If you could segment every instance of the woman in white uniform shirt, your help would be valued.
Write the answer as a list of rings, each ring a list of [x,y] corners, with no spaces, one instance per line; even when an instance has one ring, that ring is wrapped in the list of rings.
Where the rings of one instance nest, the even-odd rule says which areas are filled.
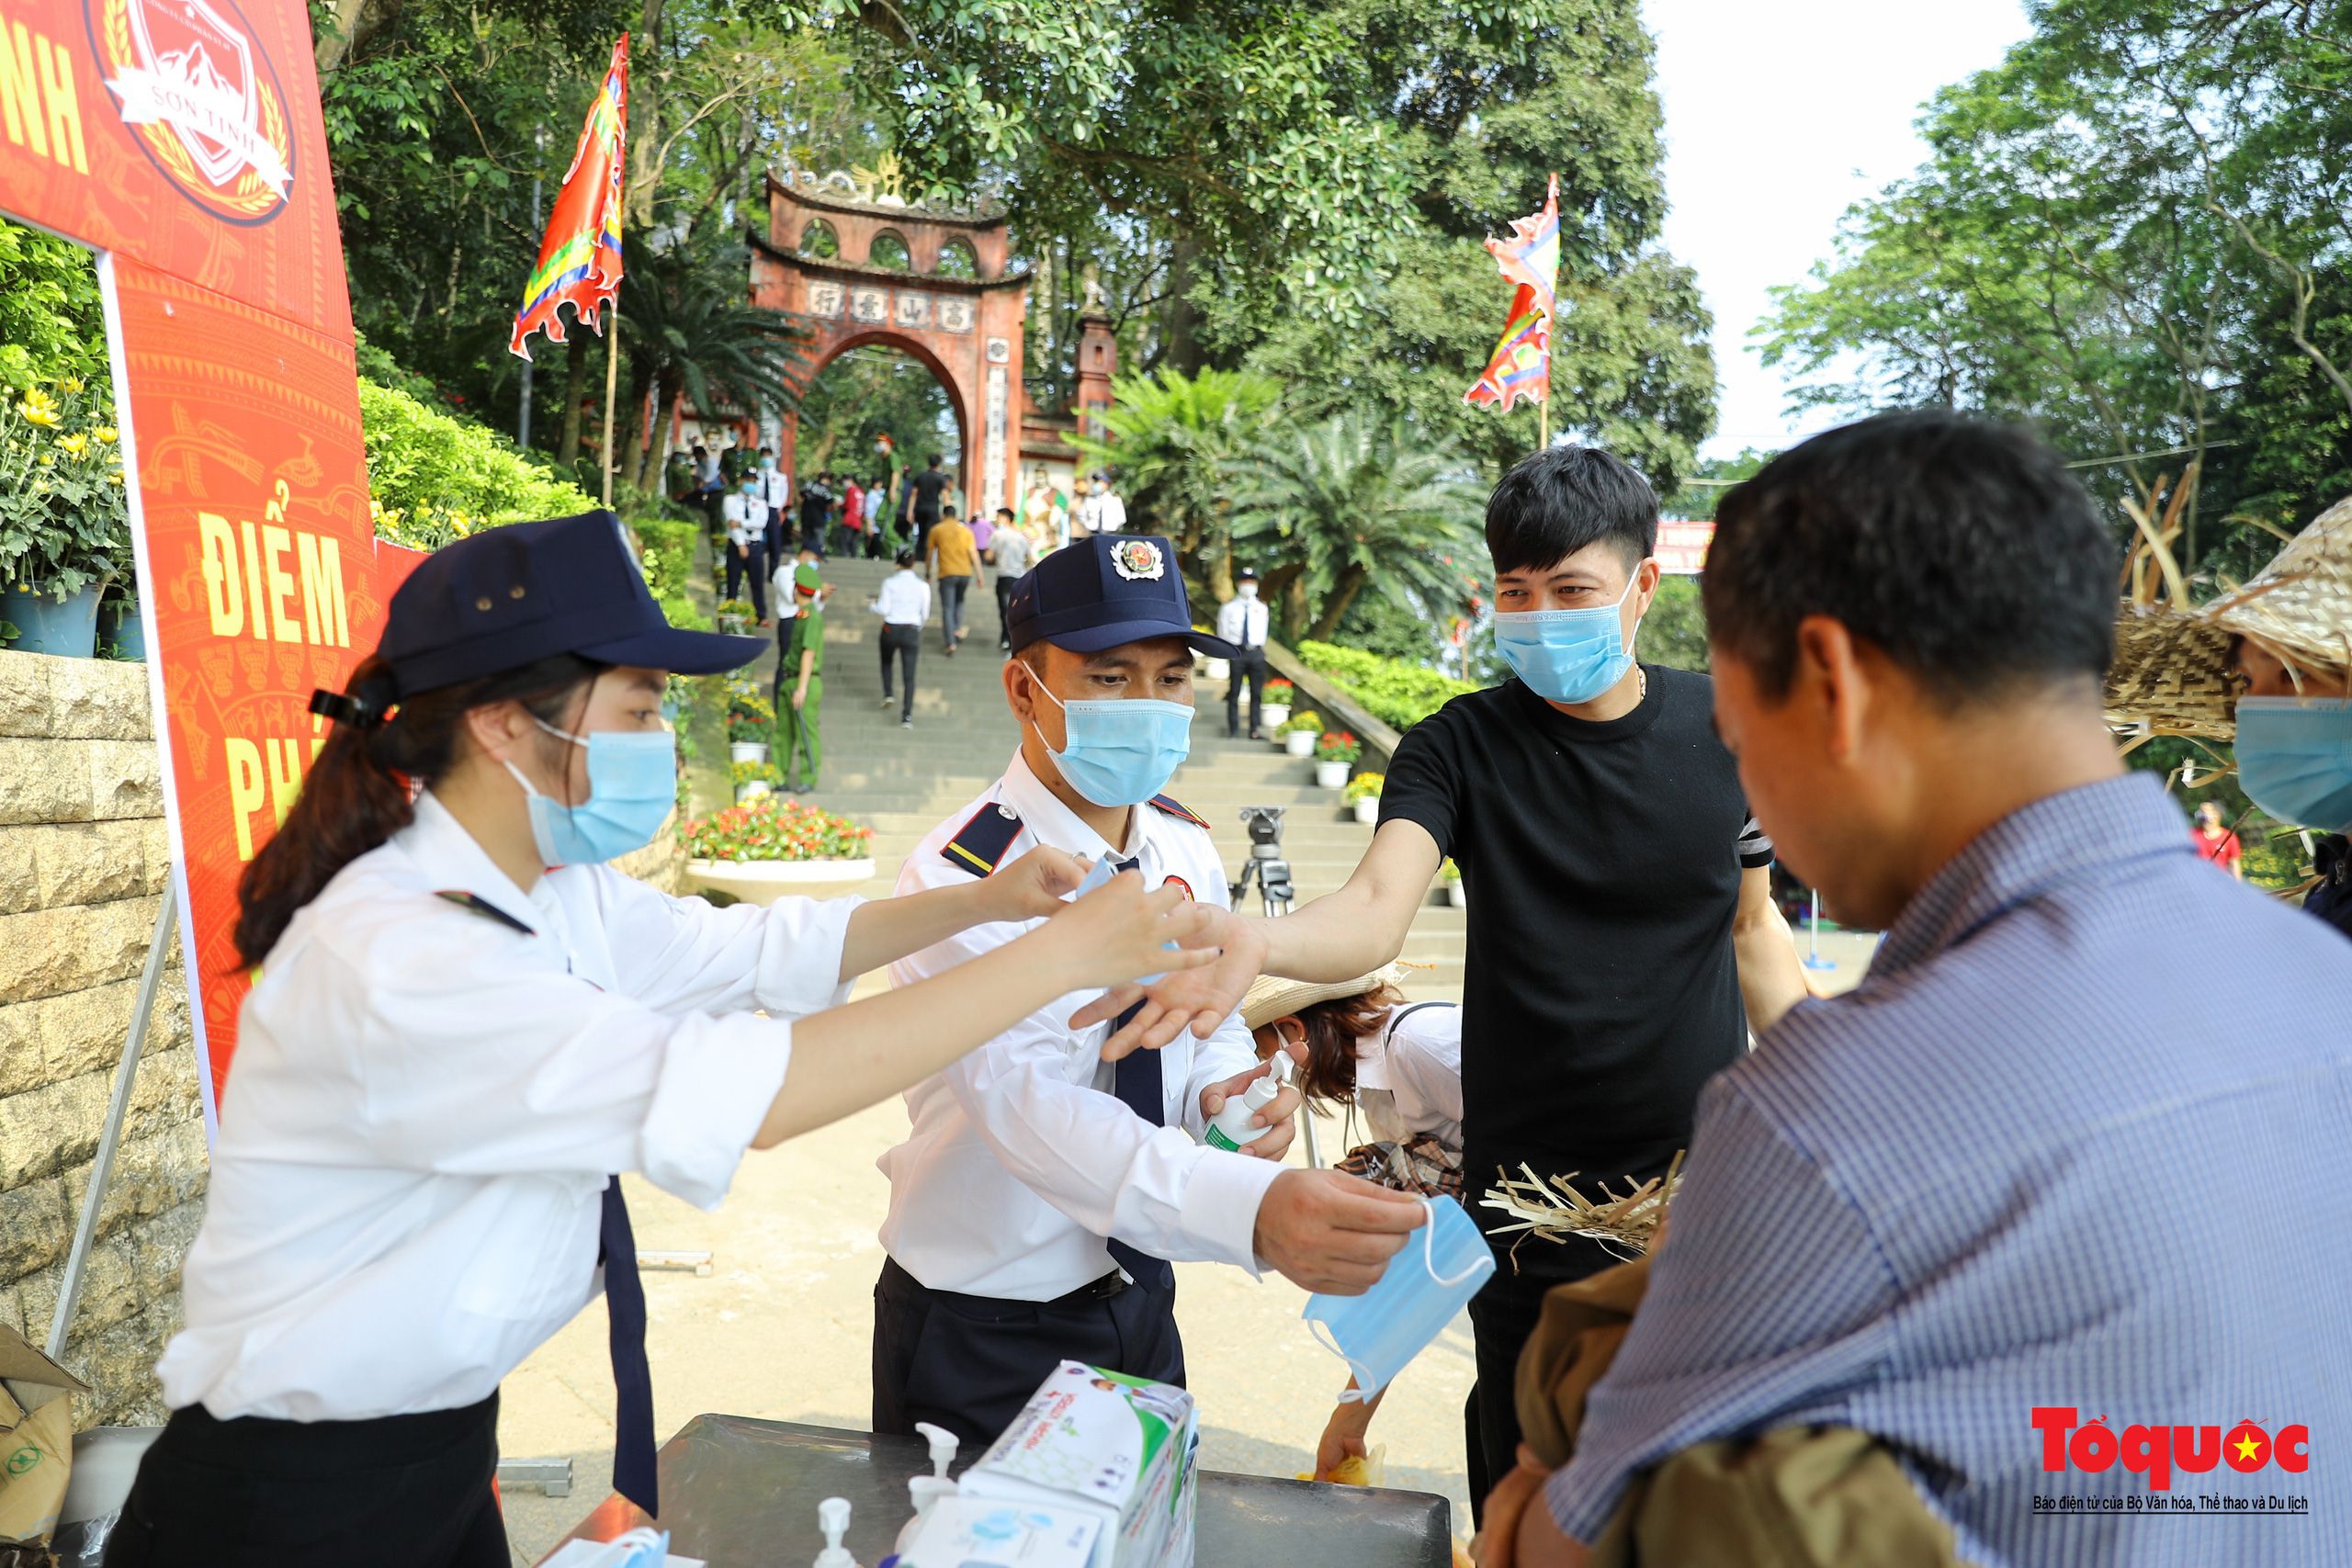
[[[627,1170],[705,1208],[718,1204],[746,1146],[765,1147],[899,1093],[1057,996],[1207,957],[1160,950],[1201,934],[1199,916],[1125,875],[1022,941],[1023,955],[841,1007],[854,977],[977,923],[1050,914],[1086,870],[1075,857],[1042,849],[998,875],[917,897],[715,908],[662,894],[598,863],[649,842],[675,800],[674,745],[660,713],[666,672],[713,673],[746,662],[760,641],[672,630],[654,604],[609,513],[497,528],[438,551],[394,593],[383,641],[342,696],[319,693],[312,708],[337,720],[288,820],[246,871],[235,938],[243,962],[265,966],[241,1013],[238,1050],[223,1089],[208,1213],[183,1270],[187,1322],[158,1366],[172,1420],[143,1462],[107,1563],[505,1568],[510,1557],[492,1493],[498,1382],[605,1288],[620,1399],[615,1484],[653,1512],[651,1406],[633,1245],[615,1172]]]
[[[1309,1108],[1340,1105],[1361,1116],[1376,1144],[1353,1149],[1339,1168],[1381,1185],[1459,1201],[1462,1185],[1461,1009],[1451,1002],[1408,1003],[1395,987],[1402,970],[1392,964],[1352,980],[1319,985],[1266,976],[1253,983],[1240,1010],[1263,1058],[1284,1049],[1297,1065],[1297,1082]],[[1339,1402],[1318,1443],[1315,1476],[1328,1480],[1346,1459],[1365,1457],[1369,1423],[1386,1389],[1368,1402]]]

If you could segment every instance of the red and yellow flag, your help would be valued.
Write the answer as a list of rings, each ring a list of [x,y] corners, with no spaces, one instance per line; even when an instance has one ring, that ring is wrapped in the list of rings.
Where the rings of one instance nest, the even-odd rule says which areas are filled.
[[[601,333],[598,310],[616,292],[623,272],[620,218],[627,113],[628,37],[625,32],[615,45],[609,68],[585,120],[571,167],[566,174],[510,340],[510,352],[528,359],[527,336],[541,330],[551,343],[565,342],[565,327],[558,307],[571,302],[578,320]]]
[[[1487,240],[1486,244],[1505,277],[1518,284],[1510,316],[1493,355],[1464,400],[1476,405],[1498,405],[1507,413],[1520,397],[1541,402],[1548,400],[1549,336],[1554,317],[1560,243],[1557,209],[1558,179],[1555,173],[1550,177],[1544,207],[1530,218],[1513,220],[1513,235],[1509,241]]]

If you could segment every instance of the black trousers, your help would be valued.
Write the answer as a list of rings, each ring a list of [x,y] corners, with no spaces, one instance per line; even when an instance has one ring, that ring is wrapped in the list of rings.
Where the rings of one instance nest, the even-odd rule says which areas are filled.
[[[880,639],[880,657],[882,693],[886,704],[891,695],[892,681],[892,661],[894,655],[899,659],[903,678],[904,694],[901,710],[902,720],[910,718],[915,688],[915,674],[919,654],[921,627],[917,626],[885,624]]]
[[[1019,1302],[931,1291],[887,1257],[875,1290],[876,1323],[873,1345],[873,1430],[913,1436],[915,1422],[929,1422],[956,1433],[970,1454],[994,1439],[1062,1359],[1073,1359],[1128,1375],[1182,1387],[1185,1380],[1182,1347],[1173,1313],[1174,1285],[1153,1291],[1134,1284],[1101,1297],[1090,1287],[1049,1303]]]
[[[919,561],[928,555],[928,537],[931,531],[942,520],[939,511],[917,508],[911,514],[914,528],[915,547]]]
[[[751,601],[754,606],[757,620],[767,620],[765,584],[766,548],[763,541],[748,545],[749,556],[738,554],[735,545],[729,540],[724,546],[726,564],[726,597],[731,600],[737,598],[739,585],[747,576]]]
[[[1001,570],[993,586],[1000,612],[1001,645],[1009,649],[1009,607],[1014,586],[1019,578]]]
[[[972,583],[972,577],[962,574],[942,574],[937,581],[942,614],[944,643],[946,648],[953,649],[961,639],[964,630],[964,605],[966,594]]]
[[[1263,648],[1242,649],[1228,661],[1231,673],[1226,698],[1228,737],[1240,733],[1238,721],[1239,697],[1246,680],[1249,697],[1248,733],[1256,734],[1261,728],[1262,687],[1266,678],[1267,664]]]
[[[1513,1390],[1520,1354],[1540,1319],[1544,1297],[1552,1286],[1578,1280],[1623,1260],[1588,1238],[1571,1237],[1562,1246],[1544,1243],[1520,1246],[1515,1262],[1505,1241],[1496,1247],[1497,1271],[1468,1304],[1474,1337],[1476,1379],[1464,1408],[1468,1488],[1476,1518],[1482,1519],[1485,1500],[1492,1486],[1514,1467],[1521,1436]]]
[[[299,1422],[251,1416],[218,1421],[198,1404],[177,1411],[143,1457],[120,1522],[106,1544],[106,1568],[511,1568],[508,1544],[495,1494],[497,1395],[461,1409],[353,1421]]]

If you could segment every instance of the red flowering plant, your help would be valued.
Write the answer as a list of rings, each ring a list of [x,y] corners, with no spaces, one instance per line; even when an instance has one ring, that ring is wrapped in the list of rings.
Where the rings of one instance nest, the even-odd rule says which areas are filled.
[[[763,861],[861,860],[870,858],[873,830],[827,810],[775,796],[763,796],[687,822],[681,832],[691,859],[732,862]]]
[[[1317,761],[1352,763],[1361,756],[1363,749],[1361,742],[1351,732],[1340,730],[1321,732],[1313,756]]]

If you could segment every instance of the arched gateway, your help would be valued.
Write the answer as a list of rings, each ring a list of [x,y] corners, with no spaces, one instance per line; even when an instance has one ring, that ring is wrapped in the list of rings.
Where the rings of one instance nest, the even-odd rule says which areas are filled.
[[[769,177],[770,224],[764,243],[754,235],[750,276],[753,303],[800,315],[814,330],[797,380],[804,387],[840,353],[869,343],[901,349],[930,367],[947,389],[962,435],[961,487],[968,506],[984,513],[1014,503],[1020,490],[1024,320],[1029,273],[1006,274],[1008,238],[1001,209],[937,211],[886,195],[870,199],[845,176],[801,174],[789,181]],[[778,463],[793,473],[797,415],[787,412],[781,423]],[[919,466],[924,454],[910,453],[901,461]]]

